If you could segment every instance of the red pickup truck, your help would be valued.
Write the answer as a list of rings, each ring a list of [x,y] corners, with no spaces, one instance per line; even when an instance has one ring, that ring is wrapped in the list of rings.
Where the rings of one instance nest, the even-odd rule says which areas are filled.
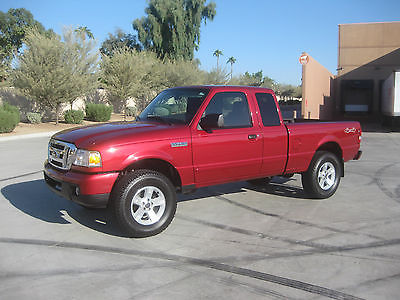
[[[167,89],[160,93],[138,117],[136,122],[117,122],[66,130],[53,135],[48,146],[48,156],[44,168],[44,180],[54,192],[85,207],[112,207],[119,225],[131,236],[142,237],[154,235],[165,229],[173,219],[176,209],[176,192],[189,192],[201,187],[245,180],[266,183],[271,176],[281,175],[288,176],[300,172],[304,190],[313,198],[327,198],[334,194],[344,173],[344,161],[360,158],[361,129],[359,122],[322,122],[284,123],[273,90],[253,87],[217,86],[194,86]]]

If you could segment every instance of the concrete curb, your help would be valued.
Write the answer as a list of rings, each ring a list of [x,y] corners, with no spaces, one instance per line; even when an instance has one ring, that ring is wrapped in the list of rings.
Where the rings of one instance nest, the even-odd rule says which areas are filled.
[[[8,141],[33,138],[45,137],[49,137],[58,132],[59,131],[52,131],[50,132],[42,132],[30,134],[26,134],[10,136],[0,137],[0,142],[4,142]]]

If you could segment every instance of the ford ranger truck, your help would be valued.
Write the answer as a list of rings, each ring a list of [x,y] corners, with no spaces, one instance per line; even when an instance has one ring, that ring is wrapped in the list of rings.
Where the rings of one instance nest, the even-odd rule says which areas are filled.
[[[168,226],[173,218],[177,207],[176,192],[186,193],[202,187],[244,180],[265,185],[273,175],[290,176],[295,173],[300,173],[304,190],[311,198],[327,198],[334,194],[344,173],[344,162],[360,157],[361,128],[359,122],[296,122],[285,124],[273,91],[266,88],[226,86],[194,86],[173,88],[162,91],[144,110],[134,122],[117,122],[64,130],[52,136],[48,145],[48,157],[44,166],[44,179],[52,191],[85,207],[108,207],[112,209],[119,224],[130,237],[144,237],[158,234]]]

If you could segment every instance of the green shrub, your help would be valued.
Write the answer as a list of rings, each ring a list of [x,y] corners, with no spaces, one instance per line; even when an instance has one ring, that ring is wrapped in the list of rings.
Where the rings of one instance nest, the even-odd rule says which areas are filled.
[[[129,106],[127,106],[126,109],[126,116],[133,117],[135,116],[136,112],[136,111],[135,107]]]
[[[73,124],[81,124],[84,118],[84,112],[80,110],[69,110],[64,113],[64,119],[66,123]]]
[[[20,114],[18,108],[14,106],[4,103],[0,108],[0,133],[12,132],[20,121]]]
[[[3,109],[6,111],[14,113],[16,115],[17,125],[20,121],[20,112],[18,108],[18,107],[11,105],[7,103],[4,103],[3,105]]]
[[[42,115],[39,113],[32,112],[28,112],[26,115],[28,121],[33,124],[37,124],[41,123],[42,119]]]
[[[110,120],[111,116],[112,108],[112,106],[108,106],[104,104],[99,104],[89,103],[87,104],[86,105],[86,116],[87,120],[99,122],[104,122]]]

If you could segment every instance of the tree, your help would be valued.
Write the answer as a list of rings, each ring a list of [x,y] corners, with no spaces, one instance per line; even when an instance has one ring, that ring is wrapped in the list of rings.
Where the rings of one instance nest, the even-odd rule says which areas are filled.
[[[261,86],[264,87],[271,89],[275,91],[277,89],[278,85],[278,83],[274,80],[271,78],[267,76],[266,76],[263,78],[263,82]]]
[[[34,28],[40,32],[50,35],[55,33],[51,30],[46,31],[42,24],[35,20],[32,14],[27,10],[23,8],[17,9],[9,9],[7,13],[1,12],[0,10],[0,81],[4,80],[10,70],[10,65],[13,57],[17,55],[23,44],[23,40],[25,36],[27,29]]]
[[[4,49],[0,48],[0,83],[2,83],[8,76],[8,75],[10,68],[10,62],[7,58],[8,55],[6,49]]]
[[[201,85],[204,81],[204,72],[200,70],[196,61],[174,60],[176,61],[166,61],[162,64],[162,68],[163,72],[161,78],[162,88],[169,88],[178,86],[197,85]]]
[[[279,95],[280,96],[282,100],[292,100],[296,93],[296,88],[298,87],[288,84],[279,84],[278,87],[277,95]]]
[[[121,102],[124,110],[124,114],[126,117],[127,105],[128,98],[135,98],[138,111],[142,110],[147,104],[147,100],[151,91],[156,90],[161,81],[161,73],[159,66],[160,62],[153,53],[145,51],[140,52],[127,48],[115,49],[112,56],[103,55],[101,65],[101,71],[100,76],[104,86],[107,91],[116,101]]]
[[[87,93],[95,86],[96,78],[93,73],[97,65],[97,59],[95,53],[90,54],[89,47],[85,44],[70,30],[66,30],[64,34],[65,43],[58,37],[54,35],[50,36],[46,36],[33,29],[27,31],[25,40],[26,48],[18,60],[18,66],[12,73],[12,80],[15,87],[21,90],[23,94],[37,103],[40,107],[47,107],[56,112],[56,124],[58,124],[62,103],[74,101],[78,96],[83,96]]]
[[[219,68],[219,57],[223,55],[223,52],[220,50],[218,49],[214,51],[213,56],[216,56],[217,58],[217,71]]]
[[[148,102],[149,98],[166,88],[189,85],[202,84],[204,79],[204,72],[200,71],[197,65],[194,61],[164,59],[163,61],[156,57],[155,53],[148,51],[138,51],[127,47],[115,49],[111,56],[103,55],[101,65],[100,77],[104,87],[111,97],[116,105],[123,107],[124,115],[126,117],[127,105],[127,101],[131,98],[135,98],[136,108],[138,112],[144,109]]]
[[[133,49],[137,51],[141,51],[142,49],[141,45],[140,44],[137,40],[136,36],[124,32],[120,29],[117,29],[114,34],[109,33],[107,39],[103,41],[100,50],[101,53],[108,56],[112,56],[113,52],[118,49],[126,48]]]
[[[74,80],[72,81],[74,85],[70,91],[68,103],[69,102],[72,110],[74,101],[79,97],[87,94],[94,90],[97,86],[97,79],[94,73],[97,71],[98,63],[98,51],[95,51],[96,44],[90,30],[86,27],[79,27],[74,30],[71,28],[64,28],[63,32],[64,44],[69,60],[67,61],[66,68],[69,68],[72,76],[74,76]],[[86,39],[88,36],[89,40]]]
[[[94,39],[94,35],[93,34],[89,28],[85,26],[80,26],[73,31],[78,34],[84,39],[86,38],[86,36],[90,39]]]
[[[233,56],[231,57],[227,60],[227,63],[230,63],[231,67],[230,77],[232,80],[233,72],[233,64],[236,63],[236,58],[234,58]]]
[[[249,72],[245,72],[244,74],[239,77],[239,83],[240,85],[255,86],[260,86],[264,83],[264,79],[261,69],[260,71],[250,74]]]
[[[203,21],[212,20],[216,13],[216,5],[213,1],[206,5],[206,0],[149,0],[148,6],[145,10],[147,16],[133,21],[133,29],[137,31],[139,40],[145,50],[150,50],[156,53],[159,58],[164,59],[164,58],[177,59],[192,60],[194,55],[194,50],[198,50],[200,39],[200,27]]]
[[[295,87],[294,98],[301,99],[302,97],[302,86],[300,85],[296,87]]]
[[[206,74],[205,84],[216,84],[223,85],[228,83],[229,81],[229,74],[224,67],[224,69],[219,69],[213,68],[211,71]]]

